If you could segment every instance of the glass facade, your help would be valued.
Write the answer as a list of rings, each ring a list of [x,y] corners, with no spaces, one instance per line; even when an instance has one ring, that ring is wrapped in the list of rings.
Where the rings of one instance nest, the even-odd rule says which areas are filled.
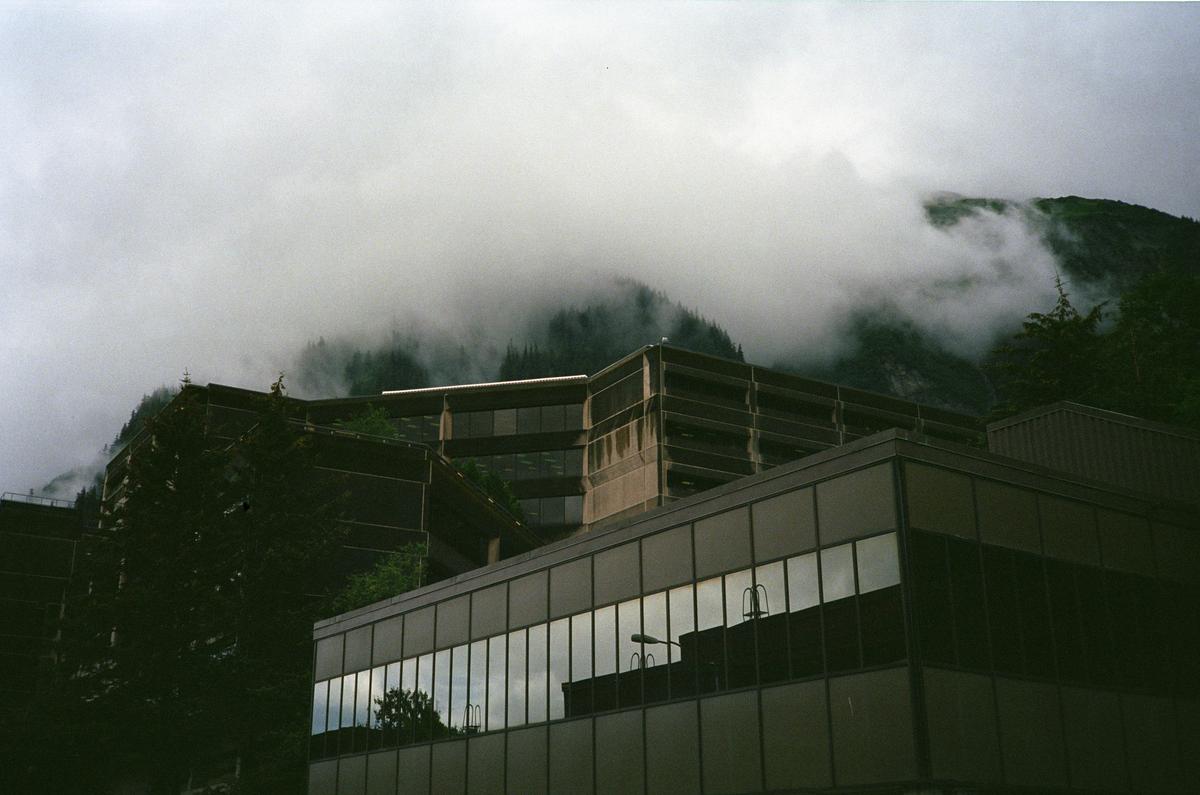
[[[581,404],[556,405],[473,411],[454,411],[453,438],[458,439],[570,431],[579,431],[583,429],[583,408]]]
[[[320,681],[314,687],[311,754],[316,758],[480,733],[789,680],[894,663],[906,658],[896,534],[888,533],[761,564],[509,631]]]

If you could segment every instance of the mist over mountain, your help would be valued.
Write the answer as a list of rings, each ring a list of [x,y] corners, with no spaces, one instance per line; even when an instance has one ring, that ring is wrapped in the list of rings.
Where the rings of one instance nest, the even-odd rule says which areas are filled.
[[[1042,242],[1078,306],[1085,310],[1107,300],[1109,317],[1115,315],[1119,299],[1150,277],[1180,278],[1200,276],[1200,222],[1117,201],[1069,197],[1021,201],[938,194],[923,205],[930,227],[950,233],[963,226],[984,232],[975,244],[991,258],[984,268],[950,279],[869,292],[834,323],[838,343],[829,356],[793,341],[813,330],[802,315],[773,326],[771,350],[792,351],[758,363],[816,378],[983,417],[995,407],[998,394],[987,369],[989,351],[1019,329],[1026,313],[1049,310],[1049,301],[1025,305],[1002,326],[987,325],[968,341],[948,334],[928,318],[978,310],[971,302],[988,291],[1002,290],[1005,274],[1017,283],[1030,281],[1030,264],[1016,256],[1010,242],[1025,233]],[[647,285],[629,278],[594,277],[555,300],[529,293],[525,304],[513,302],[503,323],[490,325],[487,316],[454,328],[422,323],[416,317],[378,330],[377,335],[340,335],[335,330],[308,343],[277,369],[286,372],[294,395],[309,398],[375,394],[390,389],[595,372],[637,348],[668,338],[672,344],[715,356],[744,360],[741,344],[724,327],[704,314],[721,307],[689,307],[670,297],[677,285]],[[91,484],[109,458],[174,392],[165,386],[145,394],[115,438],[91,460],[57,476],[40,490],[45,495],[69,499]],[[1038,292],[1053,294],[1051,275],[1035,267],[1033,277],[1048,280]],[[929,317],[919,318],[913,308],[925,300]],[[958,328],[972,331],[970,324],[960,319]]]

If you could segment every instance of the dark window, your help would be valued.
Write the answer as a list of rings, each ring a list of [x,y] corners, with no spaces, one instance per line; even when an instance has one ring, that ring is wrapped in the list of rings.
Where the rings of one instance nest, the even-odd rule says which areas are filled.
[[[905,641],[903,609],[899,585],[864,593],[859,598],[863,662],[865,666],[877,665],[900,660],[905,657]]]
[[[1146,641],[1143,637],[1142,612],[1140,601],[1141,596],[1137,576],[1108,571],[1104,576],[1106,599],[1113,636],[1117,679],[1120,684],[1130,687],[1137,687],[1145,684],[1146,673],[1142,659]]]
[[[955,663],[953,628],[950,594],[950,581],[947,568],[946,538],[939,536],[915,531],[911,535],[911,548],[914,562],[913,591],[917,629],[922,655],[926,661]]]
[[[581,404],[571,404],[563,407],[564,411],[564,429],[569,430],[583,429],[583,408]]]
[[[489,436],[493,436],[493,413],[490,411],[478,411],[470,413],[470,435],[475,438]]]
[[[1076,581],[1090,681],[1098,685],[1112,685],[1115,681],[1115,672],[1108,614],[1105,602],[1103,579],[1100,571],[1086,567],[1077,567],[1076,572]]]
[[[994,664],[997,670],[1013,673],[1023,673],[1020,626],[1021,622],[1021,606],[1017,596],[1011,560],[1012,553],[1007,550],[985,546],[983,550],[983,561]]]
[[[583,448],[573,448],[564,451],[563,474],[570,477],[581,477],[583,473],[582,463],[583,459]]]
[[[1075,584],[1075,565],[1047,559],[1046,563],[1052,624],[1055,637],[1055,645],[1059,675],[1062,680],[1079,682],[1087,680],[1087,665],[1085,645]]]
[[[947,539],[951,583],[954,624],[958,663],[965,667],[985,669],[989,666],[987,627],[983,581],[979,561],[979,546],[973,543]]]
[[[564,430],[564,415],[563,411],[564,407],[560,405],[546,406],[541,407],[541,431],[546,432],[555,432]]]
[[[810,553],[787,560],[788,597],[788,632],[792,676],[803,677],[821,673],[824,669],[822,646],[821,615],[819,595],[816,553]]]
[[[1050,628],[1050,619],[1046,596],[1045,581],[1039,557],[1022,553],[1013,553],[1014,578],[1021,607],[1021,628],[1026,672],[1032,675],[1051,678],[1055,677],[1053,640]]]
[[[540,431],[540,409],[537,407],[527,407],[525,408],[519,408],[517,412],[517,432],[521,434],[536,433]]]
[[[564,524],[568,526],[576,526],[582,523],[583,495],[574,495],[563,498],[564,512]]]

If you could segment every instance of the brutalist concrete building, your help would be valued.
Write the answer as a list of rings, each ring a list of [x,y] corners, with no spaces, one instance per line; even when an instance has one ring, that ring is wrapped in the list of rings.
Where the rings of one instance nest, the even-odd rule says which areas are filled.
[[[1186,792],[1200,780],[1200,539],[1196,507],[910,432],[890,429],[743,477],[613,524],[318,624],[314,629],[310,785],[312,795],[418,792],[718,793],[771,791],[922,792]],[[671,440],[670,392],[668,381],[657,439]]]
[[[634,352],[596,374],[387,392],[376,396],[310,401],[304,405],[308,422],[323,426],[371,408],[386,410],[404,439],[429,445],[451,460],[473,459],[509,482],[522,502],[528,523],[548,538],[599,527],[789,461],[893,426],[952,441],[981,440],[983,429],[975,418],[864,391],[839,386],[664,345],[651,345]]]

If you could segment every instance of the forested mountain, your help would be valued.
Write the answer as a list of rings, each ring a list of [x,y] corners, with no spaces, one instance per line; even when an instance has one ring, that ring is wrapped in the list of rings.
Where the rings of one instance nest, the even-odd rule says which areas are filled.
[[[1200,370],[1200,222],[1121,202],[1071,196],[1020,202],[943,194],[925,204],[926,217],[933,226],[948,227],[975,213],[992,212],[1016,216],[1037,233],[1058,260],[1067,287],[1058,306],[1027,307],[1034,316],[987,361],[972,361],[950,352],[910,322],[884,307],[863,306],[844,323],[853,342],[847,353],[829,364],[800,361],[761,362],[805,375],[982,416],[1018,410],[1028,401],[1056,395],[1147,417],[1200,426]],[[510,339],[497,339],[482,328],[478,336],[487,343],[464,346],[459,341],[393,333],[380,345],[361,345],[333,335],[307,344],[289,371],[289,382],[306,397],[329,397],[473,381],[593,373],[639,347],[668,338],[673,345],[741,361],[742,350],[723,328],[660,291],[630,280],[619,280],[567,305],[531,305]],[[144,396],[108,450],[124,444],[175,392],[161,387]],[[1054,369],[1070,338],[1089,346],[1083,381],[1066,379]],[[66,472],[42,490],[50,496],[73,496],[94,477],[95,466]],[[1082,337],[1073,323],[1090,318],[1092,306],[1074,306],[1083,286],[1085,294],[1109,296]],[[799,329],[779,328],[780,337],[799,333]]]
[[[470,350],[449,341],[430,340],[395,333],[381,346],[363,349],[342,341],[319,340],[308,344],[299,356],[294,374],[297,386],[307,395],[321,396],[378,394],[382,390],[416,388],[433,385],[433,372],[439,384],[489,380],[504,380],[570,374],[592,374],[641,346],[669,338],[674,345],[709,354],[741,360],[743,354],[723,329],[690,309],[672,301],[663,293],[631,280],[618,280],[614,284],[598,286],[593,296],[581,305],[532,307],[521,338],[508,340],[501,355],[498,346],[483,346]]]

